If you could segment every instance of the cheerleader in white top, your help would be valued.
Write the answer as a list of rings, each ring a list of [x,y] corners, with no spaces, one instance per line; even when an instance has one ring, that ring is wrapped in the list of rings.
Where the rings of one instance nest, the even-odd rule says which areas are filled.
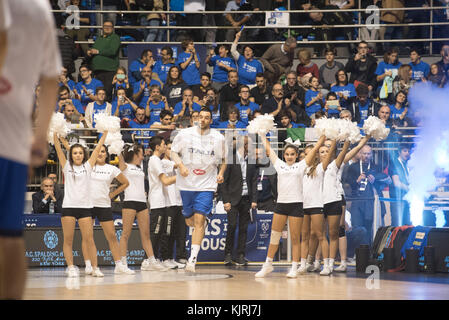
[[[327,246],[327,241],[324,236],[324,232],[323,198],[322,189],[325,170],[328,164],[323,161],[326,159],[328,148],[324,146],[325,136],[322,136],[314,146],[306,146],[305,150],[306,158],[311,158],[310,163],[306,169],[303,178],[304,212],[304,219],[301,232],[301,264],[297,272],[302,274],[308,271],[316,271],[311,269],[310,262],[317,249],[319,242],[324,251],[328,251]]]
[[[272,262],[275,254],[278,248],[283,229],[288,218],[289,223],[289,227],[292,244],[292,256],[293,260],[291,269],[287,277],[296,279],[301,248],[300,244],[301,230],[304,216],[303,209],[303,177],[305,169],[313,164],[314,156],[314,152],[310,153],[303,161],[296,162],[299,155],[297,146],[290,144],[286,145],[283,152],[285,162],[279,159],[275,152],[271,148],[268,141],[265,136],[260,135],[265,147],[267,155],[272,163],[278,175],[278,196],[275,210],[273,215],[271,235],[266,261],[261,269],[255,276],[258,278],[264,277],[273,270]],[[325,137],[323,136],[315,148],[317,149],[323,144]]]
[[[350,141],[345,141],[342,149],[338,156],[336,156],[336,148],[337,142],[334,140],[328,140],[324,143],[329,149],[328,157],[330,162],[325,173],[323,188],[324,200],[324,213],[329,229],[329,248],[328,259],[324,261],[324,267],[320,274],[323,275],[330,275],[334,270],[334,263],[339,245],[339,240],[343,238],[346,240],[345,233],[345,215],[346,207],[341,179],[342,172],[344,167],[361,149],[369,140],[371,136],[367,135],[361,139],[357,146],[348,152]],[[342,249],[340,247],[341,263],[337,270],[342,272],[346,271],[346,244],[344,241]]]
[[[96,162],[91,174],[91,191],[93,206],[92,213],[92,217],[98,219],[108,242],[115,264],[114,274],[119,274],[123,273],[128,274],[135,274],[135,272],[127,267],[127,266],[121,263],[119,245],[116,235],[116,230],[114,225],[111,204],[111,199],[113,199],[126,189],[129,185],[128,179],[123,174],[120,169],[115,166],[108,164],[109,160],[109,153],[106,145],[102,145],[99,152]],[[120,184],[112,193],[110,190],[111,183],[115,178]]]
[[[62,208],[61,222],[64,236],[63,250],[67,265],[67,273],[69,277],[76,277],[80,275],[78,269],[73,263],[73,240],[76,221],[81,229],[83,252],[87,254],[86,265],[86,273],[96,277],[104,277],[97,265],[97,252],[93,236],[92,204],[90,184],[90,176],[101,148],[107,136],[106,130],[89,158],[86,150],[81,144],[75,144],[70,147],[69,152],[69,158],[67,159],[61,147],[59,137],[54,133],[54,143],[59,162],[63,170],[64,176],[64,198]],[[87,265],[87,261],[91,261],[92,269]]]
[[[143,145],[138,144],[125,146],[123,153],[119,155],[119,167],[122,172],[129,182],[129,186],[125,190],[125,196],[122,210],[123,230],[119,245],[122,264],[127,265],[126,255],[127,256],[128,241],[132,231],[134,220],[137,219],[142,245],[147,255],[148,259],[144,259],[141,266],[141,271],[167,271],[168,269],[163,266],[155,259],[150,236],[150,221],[144,182],[145,175],[142,166],[144,155]]]

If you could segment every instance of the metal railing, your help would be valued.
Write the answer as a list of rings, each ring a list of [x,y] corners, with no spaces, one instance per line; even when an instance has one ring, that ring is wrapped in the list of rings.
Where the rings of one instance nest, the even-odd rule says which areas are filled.
[[[383,27],[429,27],[429,38],[423,39],[386,39],[366,40],[370,43],[379,43],[392,42],[401,43],[412,42],[421,43],[425,42],[429,43],[430,53],[432,53],[432,47],[434,42],[449,41],[449,34],[442,38],[434,38],[433,32],[435,27],[442,26],[449,26],[449,20],[444,22],[434,22],[434,10],[444,10],[449,11],[449,7],[443,6],[434,6],[434,1],[431,0],[431,5],[427,7],[395,8],[361,8],[361,1],[359,0],[359,9],[339,9],[338,12],[342,12],[353,13],[358,18],[358,22],[353,24],[311,25],[295,25],[289,24],[287,31],[289,37],[292,30],[301,29],[332,29],[353,28],[359,31],[356,39],[332,40],[321,41],[319,40],[310,40],[305,39],[297,43],[310,45],[323,44],[348,44],[360,42],[360,30],[367,27],[379,29]],[[79,13],[95,13],[100,15],[100,25],[95,25],[77,26],[77,28],[102,29],[103,14],[116,14],[120,15],[129,14],[166,14],[167,20],[166,26],[145,26],[137,25],[115,26],[117,30],[136,29],[150,29],[167,30],[166,34],[167,40],[162,42],[128,41],[123,41],[122,44],[160,44],[168,42],[176,42],[171,39],[170,31],[185,30],[202,30],[206,26],[180,26],[170,25],[172,19],[172,15],[181,14],[194,14],[211,15],[231,13],[261,15],[271,11],[199,11],[195,12],[175,11],[164,10],[162,11],[147,11],[107,10],[103,10],[103,1],[100,1],[100,10],[80,10]],[[429,22],[417,23],[396,23],[392,24],[376,23],[361,23],[363,14],[379,15],[383,12],[390,11],[412,11],[429,12]],[[279,12],[291,14],[300,14],[320,12],[323,13],[335,13],[336,10],[325,9],[321,10],[316,9],[304,10],[291,10],[289,2],[288,10]],[[245,25],[245,29],[274,29],[279,27],[267,25]],[[241,44],[267,44],[282,43],[282,41],[256,41],[252,40],[253,41],[239,42]],[[207,26],[208,29],[237,29],[232,26]],[[221,41],[211,42],[201,41],[195,43],[204,44],[215,44],[228,43],[225,41]],[[53,10],[54,13],[61,13],[66,14],[71,12],[64,10]],[[76,43],[94,43],[91,39],[87,41],[76,41]]]

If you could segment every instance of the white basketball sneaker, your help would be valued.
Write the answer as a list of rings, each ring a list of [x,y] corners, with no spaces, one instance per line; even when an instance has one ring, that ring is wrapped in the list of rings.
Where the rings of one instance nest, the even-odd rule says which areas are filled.
[[[265,262],[263,265],[261,270],[255,274],[255,277],[258,278],[262,278],[266,276],[267,274],[271,273],[274,269],[273,265],[270,263]]]

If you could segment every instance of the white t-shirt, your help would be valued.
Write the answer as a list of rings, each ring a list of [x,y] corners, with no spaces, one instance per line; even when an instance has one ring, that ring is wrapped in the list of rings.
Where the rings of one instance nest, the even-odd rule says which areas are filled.
[[[204,11],[205,9],[205,0],[185,0],[184,3],[184,10],[185,12],[189,12]]]
[[[306,176],[310,169],[310,167],[307,167],[304,173],[303,180],[303,193],[304,197],[303,206],[304,209],[311,208],[323,208],[323,187],[324,171],[321,162],[317,167],[315,171],[315,175],[312,177]]]
[[[328,166],[324,174],[323,191],[323,203],[325,204],[335,202],[341,200],[342,192],[341,182],[340,180],[343,167],[342,165],[339,170],[334,159]]]
[[[11,26],[7,31],[8,43],[2,75],[11,85],[10,91],[0,95],[0,107],[1,111],[0,122],[1,133],[0,138],[0,157],[27,165],[30,160],[30,152],[32,132],[31,116],[33,111],[34,91],[36,85],[41,77],[50,78],[57,77],[60,73],[62,66],[59,48],[56,35],[54,18],[50,11],[49,0],[8,0],[10,16],[12,22]]]
[[[94,207],[105,208],[111,208],[111,201],[109,196],[110,190],[110,185],[114,178],[121,174],[120,169],[112,165],[106,164],[102,166],[96,165],[92,168],[91,179],[91,187],[92,203]]]
[[[165,173],[164,168],[163,170],[162,160],[158,157],[154,155],[149,158],[148,165],[149,193],[149,201],[152,209],[166,208],[166,200],[164,194],[164,186],[162,182],[159,177],[161,174]]]
[[[64,180],[64,197],[62,207],[65,208],[92,208],[91,190],[90,186],[91,184],[90,175],[91,177],[92,168],[88,161],[83,164],[79,166],[75,165],[71,166],[68,160],[63,168]]]
[[[279,159],[277,159],[274,165],[278,178],[278,194],[277,203],[290,203],[303,202],[303,177],[306,166],[305,160],[297,162],[290,166],[283,161]]]
[[[194,191],[216,191],[217,187],[217,168],[224,156],[224,136],[214,129],[210,129],[208,133],[201,135],[198,127],[190,127],[192,128],[183,129],[177,134],[172,144],[172,151],[179,154],[183,163],[189,169],[189,175],[186,177],[181,176],[178,171],[176,184],[179,190]]]
[[[133,201],[142,202],[146,203],[145,188],[144,180],[145,176],[143,169],[133,164],[126,163],[126,168],[123,172],[124,176],[129,180],[129,186],[125,190],[125,196],[124,201]]]
[[[338,6],[340,9],[344,6],[348,4],[348,0],[330,0],[330,4],[333,5]]]
[[[182,199],[180,193],[180,191],[176,188],[176,184],[172,184],[168,186],[164,186],[164,194],[166,202],[166,206],[168,207],[175,206],[181,206],[182,204]],[[164,171],[166,175],[171,177],[176,175],[176,171],[174,168],[175,163],[173,161],[166,159],[162,159],[162,164]]]

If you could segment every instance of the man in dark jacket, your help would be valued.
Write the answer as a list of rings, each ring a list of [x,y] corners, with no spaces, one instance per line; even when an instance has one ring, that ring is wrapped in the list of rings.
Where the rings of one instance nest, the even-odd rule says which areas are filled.
[[[448,78],[449,80],[449,45],[443,45],[441,52],[442,59],[438,62],[437,61],[438,71],[439,73],[445,75],[447,80]],[[445,83],[449,83],[448,81]]]
[[[372,162],[372,150],[370,146],[366,145],[360,150],[360,160],[350,165],[344,177],[342,177],[342,182],[350,185],[352,202],[350,211],[351,213],[351,223],[353,227],[363,227],[367,230],[369,241],[372,242],[374,211],[374,205],[375,189],[379,194],[383,184],[383,186],[391,183],[391,178],[382,172],[381,168]]]
[[[37,213],[39,214],[46,213],[50,213],[50,204],[53,203],[54,213],[61,213],[62,211],[63,193],[60,191],[55,191],[53,179],[47,177],[42,180],[41,185],[41,190],[37,192],[32,195],[33,207],[33,213]]]
[[[358,50],[357,54],[349,59],[345,67],[346,72],[351,73],[350,80],[349,82],[354,84],[357,87],[359,83],[363,83],[367,85],[370,92],[374,92],[377,82],[375,73],[377,66],[377,60],[372,56],[368,52],[368,45],[366,41],[361,41],[358,46],[357,50]]]
[[[238,137],[234,150],[232,162],[228,165],[224,174],[224,181],[220,189],[225,211],[227,212],[228,221],[225,250],[225,265],[230,265],[232,262],[232,253],[234,245],[235,232],[237,228],[237,222],[239,227],[238,237],[237,256],[235,261],[237,265],[246,265],[247,262],[245,258],[247,231],[250,215],[251,203],[254,202],[251,186],[247,179],[248,175],[248,136]]]

